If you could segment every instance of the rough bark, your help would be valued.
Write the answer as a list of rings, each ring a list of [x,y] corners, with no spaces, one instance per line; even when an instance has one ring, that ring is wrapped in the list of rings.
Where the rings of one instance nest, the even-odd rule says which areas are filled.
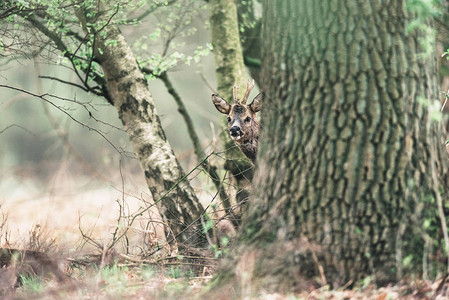
[[[118,112],[119,117],[129,135],[131,143],[138,156],[150,191],[161,215],[169,228],[166,232],[168,241],[177,236],[181,241],[196,242],[197,237],[202,239],[200,220],[203,209],[189,183],[167,140],[163,130],[147,83],[128,44],[116,24],[111,21],[112,13],[106,10],[99,12],[94,21],[98,24],[105,24],[99,32],[92,32],[93,28],[83,27],[91,34],[95,34],[94,54],[103,69],[107,90]],[[81,20],[85,23],[84,14],[80,11]],[[98,6],[103,7],[104,3]]]
[[[424,33],[418,30],[408,32],[407,25],[414,17],[406,8],[405,0],[342,1],[288,0],[264,0],[263,67],[263,84],[266,89],[267,99],[262,116],[262,128],[258,160],[259,166],[253,182],[253,194],[235,251],[223,264],[213,286],[230,284],[244,296],[261,287],[270,291],[292,291],[303,288],[309,283],[343,285],[370,276],[378,285],[394,281],[401,275],[403,258],[422,250],[422,223],[424,215],[436,210],[434,201],[425,201],[438,195],[448,166],[440,125],[431,118],[431,105],[438,98],[434,55],[424,55],[421,44]]]
[[[245,69],[240,41],[237,13],[237,7],[234,0],[211,0],[209,3],[209,18],[211,26],[211,36],[217,81],[217,91],[220,96],[228,101],[232,100],[232,87],[236,81],[240,88],[238,93],[243,95],[246,86]],[[237,196],[237,202],[243,201],[248,197],[248,193],[244,188],[253,175],[253,167],[251,163],[238,148],[230,138],[227,128],[227,123],[224,117],[222,122],[223,134],[221,135],[226,155],[226,160],[225,168],[229,170],[237,182],[238,189]],[[229,200],[223,199],[225,208],[230,208],[231,204]]]

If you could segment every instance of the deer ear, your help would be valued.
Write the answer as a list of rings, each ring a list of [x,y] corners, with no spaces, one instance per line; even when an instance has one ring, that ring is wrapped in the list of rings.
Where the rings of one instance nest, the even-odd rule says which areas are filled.
[[[212,94],[212,101],[218,111],[224,114],[229,114],[231,107],[231,105],[226,101],[222,98],[215,94]]]
[[[256,113],[261,110],[262,104],[263,103],[261,103],[265,95],[264,92],[260,92],[253,100],[253,101],[249,106],[251,110],[255,113]]]

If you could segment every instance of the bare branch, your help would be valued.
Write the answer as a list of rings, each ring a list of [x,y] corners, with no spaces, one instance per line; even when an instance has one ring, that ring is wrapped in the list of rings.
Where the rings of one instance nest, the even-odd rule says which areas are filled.
[[[66,109],[53,103],[51,100],[45,97],[51,97],[57,99],[75,103],[82,106],[89,114],[92,118],[93,115],[88,108],[88,106],[93,107],[89,104],[83,103],[76,100],[70,99],[65,98],[53,95],[45,94],[40,95],[18,88],[6,85],[0,84],[0,88],[5,88],[13,90],[29,95],[33,97],[38,98],[48,103],[52,106],[66,115],[72,120],[83,127],[95,132],[98,134],[114,148],[119,154],[124,154],[123,149],[120,149],[113,144],[105,135],[106,133],[102,132],[102,131],[92,127],[80,121],[67,112]]]
[[[133,18],[126,20],[126,23],[132,23],[139,22],[141,21],[152,13],[159,8],[162,7],[168,6],[177,2],[179,0],[169,0],[171,1],[166,1],[158,3],[157,1],[153,6],[151,6],[145,11],[142,14],[135,18]]]
[[[30,16],[26,19],[33,25],[42,33],[50,39],[55,45],[58,50],[62,53],[64,57],[68,58],[71,64],[72,64],[72,68],[79,80],[83,83],[87,90],[96,93],[95,88],[90,87],[87,82],[81,75],[78,71],[76,66],[73,60],[75,56],[76,52],[72,54],[69,49],[60,38],[58,35],[51,31],[40,22],[35,16]],[[90,76],[98,85],[102,87],[103,96],[110,104],[114,104],[111,98],[104,87],[104,81],[100,74],[96,74],[96,76]],[[83,71],[86,75],[86,79],[91,71],[91,62],[88,68],[83,69]]]
[[[164,83],[167,89],[170,94],[174,99],[178,106],[178,111],[182,116],[187,127],[188,132],[193,144],[196,157],[198,161],[203,161],[202,165],[205,170],[212,180],[216,188],[219,193],[221,199],[226,210],[230,211],[231,204],[230,204],[228,196],[221,182],[220,176],[218,174],[215,167],[210,165],[209,161],[204,159],[206,156],[194,127],[193,122],[180,96],[174,88],[171,82],[168,77],[167,73],[163,72],[160,76],[160,78]]]
[[[80,89],[86,92],[91,92],[95,94],[96,95],[105,97],[103,96],[105,95],[101,92],[96,91],[101,88],[99,87],[93,87],[92,90],[87,89],[85,86],[81,85],[68,81],[60,79],[55,77],[47,76],[39,76],[39,78],[46,79],[48,79],[56,81],[69,85],[71,85]]]
[[[16,124],[12,124],[8,126],[1,130],[0,129],[0,134],[4,133],[6,131],[11,128],[16,127],[21,129],[28,133],[33,134],[31,135],[36,135],[33,132],[27,129],[26,128]]]

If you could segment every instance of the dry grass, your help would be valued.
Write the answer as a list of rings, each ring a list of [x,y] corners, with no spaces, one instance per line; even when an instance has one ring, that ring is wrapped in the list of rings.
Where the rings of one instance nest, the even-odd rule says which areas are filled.
[[[135,266],[131,267],[123,264],[112,265],[99,270],[95,268],[78,270],[76,275],[73,274],[68,281],[64,283],[33,277],[23,283],[15,291],[13,295],[15,299],[118,299],[169,299],[180,298],[184,299],[195,294],[210,277],[196,277],[179,271],[179,277],[173,277],[170,268],[157,268],[150,266]]]
[[[66,284],[60,284],[49,281],[45,282],[41,288],[33,288],[33,283],[24,285],[16,290],[15,299],[39,299],[159,299],[211,299],[207,297],[201,297],[202,290],[211,278],[210,276],[202,277],[191,277],[184,275],[179,278],[174,278],[161,270],[155,271],[148,267],[129,268],[125,266],[113,267],[102,272],[100,276],[94,273],[78,278],[74,283]],[[447,286],[437,293],[438,282],[433,283],[421,282],[414,282],[379,288],[369,287],[351,290],[329,290],[326,286],[320,289],[293,294],[284,295],[267,293],[263,291],[256,291],[252,296],[229,298],[217,297],[217,299],[345,299],[374,299],[378,300],[391,299],[448,299]]]
[[[67,169],[59,172],[44,185],[33,178],[20,174],[0,180],[0,249],[11,249],[5,252],[8,259],[0,260],[0,298],[13,299],[206,299],[201,292],[212,277],[218,263],[213,253],[204,254],[179,253],[172,247],[166,247],[159,251],[154,251],[156,246],[163,244],[161,223],[155,212],[151,211],[130,225],[128,217],[151,202],[150,197],[144,193],[146,186],[141,174],[124,173],[123,178],[110,178],[109,182],[74,175]],[[358,284],[358,288],[350,290],[329,290],[328,286],[317,289],[305,290],[297,294],[286,295],[272,294],[251,287],[251,280],[241,277],[242,284],[245,288],[245,297],[233,297],[240,299],[449,299],[448,286],[445,280],[433,282],[408,280],[393,286],[376,288],[367,280]],[[252,268],[250,259],[238,268]],[[227,299],[219,295],[217,299]],[[112,241],[123,234],[122,238]]]
[[[12,256],[13,265],[7,265],[0,269],[0,295],[6,299],[210,299],[209,295],[203,298],[203,289],[212,277],[217,265],[218,261],[212,258],[180,256],[142,259],[115,252],[92,255],[85,255],[76,259],[67,259],[66,257],[50,258],[45,253],[29,251],[17,259]],[[373,299],[379,300],[390,299],[448,299],[449,293],[449,285],[447,278],[434,282],[419,280],[405,280],[398,284],[386,287],[376,288],[368,279],[355,285],[354,289],[349,290],[345,289],[330,290],[328,286],[317,289],[312,289],[289,295],[271,294],[266,291],[251,289],[251,282],[245,282],[243,277],[240,286],[245,285],[245,297],[237,297],[218,295],[213,298],[220,299]],[[46,265],[49,260],[52,264],[46,269],[39,273],[40,267]],[[14,286],[5,286],[5,282],[9,282]],[[10,280],[17,275],[17,280]]]
[[[110,172],[109,181],[75,175],[70,167],[64,166],[43,182],[28,172],[17,170],[9,172],[10,176],[0,178],[0,298],[29,299],[125,299],[129,298],[156,299],[184,298],[188,293],[192,293],[209,280],[217,263],[215,259],[204,260],[193,257],[178,257],[176,245],[163,247],[163,225],[155,211],[151,210],[134,220],[133,215],[151,205],[151,198],[145,192],[147,188],[142,175],[129,172]]]

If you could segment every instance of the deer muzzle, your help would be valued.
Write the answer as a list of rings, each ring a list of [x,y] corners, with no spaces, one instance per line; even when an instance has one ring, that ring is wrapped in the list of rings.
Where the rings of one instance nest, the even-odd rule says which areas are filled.
[[[230,134],[232,139],[235,140],[239,140],[241,138],[242,134],[242,132],[239,126],[232,126],[230,129]]]

